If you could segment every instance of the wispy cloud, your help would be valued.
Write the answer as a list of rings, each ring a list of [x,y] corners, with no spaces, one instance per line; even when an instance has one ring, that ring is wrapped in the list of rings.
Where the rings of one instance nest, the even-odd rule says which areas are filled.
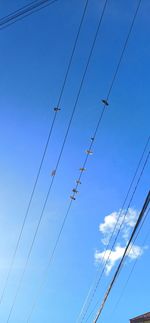
[[[104,247],[102,251],[96,250],[95,255],[95,260],[100,263],[102,262],[106,262],[106,274],[109,274],[111,270],[114,266],[118,260],[120,260],[123,255],[124,252],[128,241],[131,230],[134,226],[136,222],[138,215],[139,212],[134,209],[130,208],[127,210],[123,210],[121,213],[121,210],[113,212],[110,214],[104,217],[104,221],[99,225],[99,230],[101,234],[101,241]],[[131,249],[129,251],[127,256],[130,260],[135,259],[139,257],[143,254],[144,249],[137,245],[133,245]],[[112,251],[111,252],[110,247],[106,250],[106,247],[108,243],[111,236],[112,232],[116,233],[120,228],[119,242],[118,240],[117,243]]]
[[[99,230],[102,234],[102,238],[101,240],[104,245],[107,245],[109,241],[111,235],[114,230],[114,232],[115,234],[121,226],[121,237],[125,239],[123,240],[128,240],[130,229],[133,228],[136,222],[136,220],[138,216],[138,211],[135,210],[131,208],[129,208],[128,211],[124,210],[123,209],[122,213],[120,209],[118,212],[114,212],[106,216],[105,217],[103,223],[102,222],[99,226]],[[122,227],[121,225],[122,223],[123,221],[123,223]],[[124,219],[124,223],[123,220],[123,218]]]

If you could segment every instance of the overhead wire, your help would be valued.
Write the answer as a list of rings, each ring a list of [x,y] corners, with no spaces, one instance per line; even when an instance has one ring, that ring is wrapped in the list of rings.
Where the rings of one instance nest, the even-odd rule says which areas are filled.
[[[122,289],[122,293],[121,293],[119,298],[112,312],[114,312],[118,305],[123,295],[130,278],[131,278],[131,274],[132,275],[135,268],[136,264],[138,260],[138,258],[136,258],[134,262],[128,277]],[[150,210],[150,208],[149,208],[139,229],[134,240],[134,242],[132,243],[131,250],[133,246],[134,245],[132,244],[135,243],[135,242],[145,222],[147,217]],[[88,316],[85,321],[85,323],[87,323],[89,320],[92,314],[93,314],[97,307],[99,303],[99,300],[97,300],[97,301],[93,308],[90,312]],[[148,234],[147,234],[145,239],[144,239],[142,247],[144,246],[145,242],[146,241],[149,234],[149,231]]]
[[[129,240],[126,246],[125,250],[117,268],[109,286],[108,287],[105,294],[99,309],[94,320],[93,319],[93,323],[96,323],[98,320],[103,310],[109,295],[120,272],[120,270],[123,264],[128,251],[135,234],[141,222],[148,207],[150,202],[150,190],[147,195],[143,206],[138,218],[131,235]]]
[[[40,286],[39,292],[38,294],[40,294],[46,282],[48,273],[49,272],[49,268],[51,264],[56,250],[62,234],[64,227],[68,217],[70,211],[72,206],[73,201],[76,199],[75,197],[78,191],[77,192],[78,187],[81,183],[81,179],[87,163],[89,157],[91,153],[91,148],[92,148],[95,137],[98,130],[98,127],[94,133],[94,137],[93,135],[91,142],[87,151],[88,152],[81,168],[80,169],[80,174],[77,180],[76,181],[76,185],[74,189],[73,190],[74,192],[72,196],[70,196],[71,200],[70,201],[66,212],[61,225],[60,228],[59,232],[56,239],[52,252],[50,252],[48,264],[44,272],[43,278],[42,282]],[[27,322],[29,322],[34,309],[37,302],[37,294],[36,295],[36,299],[33,304],[32,307],[31,311],[28,317]],[[100,115],[99,122],[99,126],[102,120],[105,108],[104,106]]]
[[[70,129],[76,109],[77,105],[81,92],[87,72],[93,53],[101,25],[102,21],[106,8],[108,0],[105,0],[103,8],[100,14],[100,17],[96,31],[92,44],[90,51],[84,71],[79,87],[76,98],[71,115],[67,128],[60,151],[56,164],[52,177],[52,179],[47,193],[46,196],[40,216],[34,234],[29,251],[27,257],[23,271],[12,303],[10,310],[8,314],[7,323],[8,323],[12,314],[13,309],[22,283],[27,266],[33,247],[38,233],[39,229],[43,216],[47,203],[56,175],[64,149]],[[49,145],[47,144],[46,148]]]
[[[31,15],[36,12],[40,11],[42,9],[51,5],[60,0],[42,0],[38,2],[37,0],[33,1],[29,4],[24,6],[1,18],[0,19],[0,30],[2,30],[15,23]]]
[[[126,210],[122,216],[122,219],[120,223],[119,222],[118,230],[116,234],[115,238],[111,247],[109,251],[108,256],[105,261],[105,258],[101,261],[103,261],[103,266],[99,277],[97,280],[96,284],[92,293],[90,297],[89,296],[89,301],[85,312],[80,322],[83,322],[88,311],[94,298],[96,292],[103,276],[105,272],[106,268],[112,252],[115,246],[122,227],[124,223],[133,199],[136,192],[141,179],[144,172],[146,166],[148,162],[148,160],[150,156],[150,151],[149,151],[146,157],[144,164],[140,173],[136,184],[131,196],[127,207]],[[116,223],[118,224],[120,217],[121,219],[121,214],[120,212],[119,218]],[[106,250],[108,250],[107,247]],[[87,322],[87,321],[88,320],[84,321]],[[114,230],[113,231],[114,233]]]
[[[136,265],[137,265],[137,263],[139,259],[139,257],[136,257],[136,252],[135,255],[136,259],[134,260],[133,264],[126,281],[123,287],[122,286],[122,291],[116,303],[114,308],[113,309],[113,313],[116,310],[123,296],[128,284],[129,280],[130,280]],[[146,221],[148,215],[150,211],[150,208],[149,208],[140,227],[136,236],[133,243],[132,242],[131,251],[132,249],[134,254],[134,251],[133,246],[143,226]],[[150,234],[149,230],[148,233],[147,233],[145,238],[142,244],[142,247],[141,247],[143,250],[146,240],[147,242],[147,239]],[[127,252],[130,254],[130,251]]]
[[[50,187],[49,186],[49,191],[48,191],[44,205],[42,211],[42,215],[43,217],[43,213],[46,206],[49,194],[51,190],[52,185],[54,181],[54,177],[56,176],[53,176]],[[85,71],[85,75],[84,73],[83,78],[81,82],[81,88],[79,90],[76,102],[75,101],[75,106],[76,106],[80,94],[84,79],[86,73],[86,69]],[[60,153],[60,157],[58,158],[61,158],[62,151],[63,151],[66,139],[66,138],[65,136],[64,140],[61,152]],[[60,159],[58,159],[58,163],[56,165],[55,171],[57,171],[58,165],[60,161]],[[72,119],[73,117],[72,117],[69,124],[69,129],[72,121]],[[67,130],[66,136],[68,136],[68,133],[69,132],[68,129]],[[37,232],[40,224],[40,223],[39,224],[37,228]],[[118,72],[118,70],[115,76],[116,79],[116,76]],[[33,245],[35,240],[35,238],[33,241]],[[88,63],[89,65],[89,60]],[[118,69],[119,71],[119,66]],[[109,92],[109,94],[108,97],[110,94]],[[93,49],[92,50],[93,52]],[[125,49],[124,50],[125,52]],[[120,64],[119,65],[120,67]],[[41,223],[41,220],[40,221]]]
[[[108,100],[110,95],[119,70],[124,54],[130,37],[135,21],[141,4],[141,0],[140,0],[137,5],[136,10],[133,17],[129,30],[122,49],[120,57],[115,70],[114,75],[110,84],[110,85],[106,98],[106,100]],[[125,199],[123,205],[121,209],[125,207],[124,206],[128,197],[129,194],[135,178],[140,164],[146,149],[148,145],[150,140],[150,135],[148,139],[142,155],[140,161],[139,159],[139,164],[131,182],[130,186]],[[114,233],[114,231],[111,236],[111,240]],[[120,217],[120,213],[119,215],[118,219]],[[107,246],[106,249],[107,251]],[[110,244],[110,241],[109,242]]]
[[[148,214],[150,210],[150,207],[147,211],[145,216],[143,220],[135,237],[131,245],[128,250],[127,254],[129,255],[131,252],[135,255],[135,259],[133,263],[132,267],[130,271],[127,279],[123,287],[122,286],[122,291],[116,303],[114,309],[113,307],[112,314],[116,309],[119,304],[120,301],[124,293],[128,283],[132,275],[139,258],[134,250],[134,246],[135,242],[136,241],[138,237],[140,232],[141,232],[143,226],[146,221]],[[148,237],[149,233],[149,231],[145,238],[142,245],[141,249],[143,249],[145,243]],[[99,302],[98,300],[97,302],[94,307],[94,308],[88,317],[88,320],[97,306]],[[120,270],[120,273],[123,268],[123,266]],[[86,322],[89,320],[84,321]]]
[[[150,136],[149,136],[142,152],[136,168],[132,178],[124,200],[117,217],[116,222],[112,231],[109,239],[106,246],[104,254],[102,260],[102,265],[103,267],[101,269],[101,264],[96,274],[96,278],[89,289],[88,294],[86,297],[86,301],[84,301],[84,303],[82,307],[76,322],[78,322],[81,316],[83,315],[81,322],[83,322],[84,319],[91,304],[93,299],[101,280],[106,268],[106,266],[110,258],[111,254],[116,242],[122,226],[125,220],[128,211],[134,196],[133,194],[132,198],[129,203],[125,213],[118,229],[118,232],[108,255],[107,259],[105,259],[107,250],[108,250],[113,237],[117,230],[117,227],[123,212],[130,193],[137,175],[144,157],[146,151],[148,147],[150,140]],[[148,160],[149,156],[149,153],[143,166],[144,168],[141,173],[140,178],[141,179],[144,170]],[[85,309],[86,305],[87,307],[86,311]],[[134,195],[136,191],[137,190],[135,190]],[[100,277],[98,277],[99,275],[100,273]],[[93,288],[93,293],[92,291]],[[90,296],[91,293],[91,298]]]
[[[71,53],[69,59],[67,66],[62,84],[58,98],[56,108],[54,108],[54,116],[52,120],[44,148],[42,155],[42,157],[40,163],[32,189],[27,206],[21,227],[18,237],[16,245],[13,253],[8,272],[1,295],[0,296],[0,305],[2,301],[8,284],[9,279],[14,263],[19,246],[22,236],[24,228],[25,227],[28,216],[33,199],[37,185],[40,176],[44,161],[47,151],[51,137],[56,121],[58,113],[60,109],[59,107],[61,103],[62,98],[65,88],[68,77],[72,63],[75,52],[83,23],[87,10],[87,8],[89,0],[86,0],[84,6],[83,11],[79,25],[75,38]]]
[[[6,21],[4,20],[11,17],[12,18],[15,14],[20,12],[26,8],[30,8],[30,6],[36,3],[38,3],[39,0],[35,0],[25,5],[20,8],[19,8],[12,12],[8,14],[3,17],[0,18],[0,25],[1,23],[1,22]]]
[[[127,279],[125,284],[122,289],[122,292],[117,302],[113,311],[114,311],[120,301],[121,297],[122,297],[125,290],[127,284],[133,272],[135,267],[138,260],[138,259],[137,257],[133,264],[132,268],[129,274],[128,279]],[[93,314],[97,307],[99,303],[99,301],[98,299],[94,306],[92,310],[90,312],[88,316],[85,321],[85,323],[87,323],[89,320],[92,314]],[[150,210],[149,208],[142,223],[138,231],[138,235],[139,234],[142,228],[143,224],[144,224]],[[144,238],[143,245],[144,245],[147,238],[149,234],[149,231],[148,234],[147,233],[145,240]],[[135,236],[134,243],[136,239],[136,238]],[[134,244],[132,244],[131,249],[133,245]]]
[[[65,215],[57,237],[56,240],[53,251],[52,252],[50,255],[48,266],[47,265],[46,271],[44,274],[44,283],[42,282],[40,290],[40,293],[45,282],[48,270],[53,258],[55,252],[62,233],[64,227],[69,213],[72,205],[73,200],[75,200],[75,194],[77,193],[74,193],[71,197],[72,199],[69,204],[67,211]],[[108,91],[107,100],[110,96],[111,92],[113,88],[114,83],[117,76],[122,59],[126,49],[129,38],[129,36],[133,27],[135,19],[136,18],[139,7],[139,3],[133,18],[127,37],[125,41],[125,45],[123,47],[123,51],[122,49],[121,55],[119,59],[119,64],[117,64],[117,67],[115,71],[115,78],[113,75],[113,84],[111,81],[111,89],[110,87]],[[104,105],[96,126],[93,137],[90,138],[92,138],[91,143],[87,151],[90,152],[91,152],[92,147],[97,133],[105,111],[106,106],[108,106],[108,101],[104,99],[102,101]],[[84,162],[82,167],[81,168],[81,173],[77,181],[76,188],[75,186],[75,191],[77,191],[78,185],[79,187],[81,177],[85,168],[86,164],[88,160],[89,154],[87,154],[87,155]],[[35,306],[35,302],[34,301],[31,312],[28,317],[27,322],[29,322]],[[146,149],[149,142],[150,138],[149,138],[144,149],[142,156],[143,158],[143,155]],[[142,162],[140,161],[139,161],[140,163]],[[132,25],[132,29],[131,27]]]

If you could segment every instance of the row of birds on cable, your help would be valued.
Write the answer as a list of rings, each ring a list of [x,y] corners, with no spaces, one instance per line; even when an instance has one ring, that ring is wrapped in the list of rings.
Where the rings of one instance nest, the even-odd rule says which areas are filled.
[[[70,194],[70,199],[72,200],[76,200],[76,199],[75,195],[80,192],[77,189],[78,185],[82,184],[81,183],[80,178],[79,176],[79,179],[76,180],[76,187],[72,189],[73,194],[71,196]],[[103,99],[101,100],[104,105],[107,106],[109,105],[108,101],[105,99]],[[87,153],[85,154],[92,155],[93,153],[93,151],[89,149],[88,148],[85,152]],[[54,113],[55,111],[56,113],[60,111],[61,109],[59,107],[55,107],[54,109]],[[83,167],[82,167],[80,168],[79,169],[79,170],[81,173],[85,171],[87,169]],[[56,174],[56,170],[54,169],[51,174],[51,175],[53,178]],[[91,137],[92,142],[94,139],[94,137]]]

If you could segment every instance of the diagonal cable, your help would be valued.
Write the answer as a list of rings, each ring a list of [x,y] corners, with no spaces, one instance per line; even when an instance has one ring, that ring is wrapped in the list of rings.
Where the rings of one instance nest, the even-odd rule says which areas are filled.
[[[34,1],[27,5],[25,5],[19,9],[18,9],[11,13],[1,18],[0,19],[0,30],[2,30],[15,23],[31,15],[36,12],[40,11],[42,9],[51,5],[60,0],[42,0],[38,2],[37,0]]]
[[[87,9],[88,1],[90,0],[86,0],[84,8],[80,22],[72,50],[69,60],[67,68],[65,74],[63,82],[61,87],[60,92],[57,103],[56,109],[54,109],[55,113],[49,130],[48,137],[47,137],[43,152],[39,167],[37,173],[32,190],[27,207],[24,217],[23,221],[19,234],[15,248],[11,261],[7,276],[5,282],[2,292],[0,296],[0,305],[2,301],[8,284],[9,279],[14,263],[19,246],[22,236],[25,225],[27,220],[31,205],[35,192],[39,178],[44,161],[45,157],[49,144],[53,129],[57,118],[58,108],[61,102],[61,101],[65,88],[69,73],[73,59],[80,33]],[[50,186],[50,190],[51,188],[54,179],[53,178]],[[47,198],[46,201],[47,203]]]
[[[80,317],[83,313],[83,316],[81,321],[82,323],[84,319],[91,304],[93,299],[101,280],[106,268],[106,266],[110,258],[111,254],[112,251],[115,245],[122,227],[129,209],[135,193],[141,178],[149,157],[149,152],[148,154],[142,170],[140,176],[129,203],[125,213],[122,219],[122,221],[118,227],[118,224],[121,218],[126,203],[130,193],[136,177],[138,172],[145,153],[148,147],[150,140],[150,136],[149,136],[141,155],[137,166],[130,184],[126,195],[118,215],[117,218],[115,225],[111,234],[108,242],[106,246],[102,261],[102,263],[103,267],[101,271],[101,266],[100,266],[96,276],[95,282],[93,282],[89,290],[88,295],[88,299],[86,296],[87,301],[83,304],[82,308],[78,317],[78,321]],[[105,259],[107,250],[108,250],[111,243],[113,237],[118,228],[118,232],[112,246],[111,247],[107,259]],[[84,313],[85,306],[87,306],[87,308]],[[91,292],[93,287],[94,287],[93,292]]]
[[[126,49],[131,32],[135,21],[135,19],[137,15],[141,0],[138,5],[132,21],[127,37],[124,44],[123,49],[121,53],[121,55],[119,59],[119,63],[117,65],[117,69],[116,67],[115,73],[113,77],[113,82],[111,83],[111,87],[110,87],[108,92],[107,99],[108,99],[113,88],[114,83],[118,73],[122,60]],[[89,150],[91,150],[92,146],[98,130],[99,126],[101,122],[101,120],[103,116],[104,111],[108,101],[102,100],[106,102],[104,102],[104,107],[102,113],[102,114],[99,119],[94,132],[94,136],[91,138],[93,139],[90,145]],[[66,216],[65,215],[64,220],[61,228],[60,231],[62,233],[63,228],[65,224],[69,212],[67,211]],[[82,168],[84,169],[85,166],[89,155],[87,155],[87,156],[84,163]],[[60,238],[61,234],[58,234],[59,238],[58,241]],[[79,184],[77,184],[75,189],[77,189],[77,188]],[[58,242],[56,239],[56,243],[58,246]],[[79,182],[81,177],[78,178]],[[70,208],[69,206],[69,211],[70,211],[71,206]],[[82,172],[81,175],[79,176],[82,176]],[[73,196],[74,197],[75,193]],[[71,204],[72,206],[72,203]],[[56,248],[55,249],[56,251]],[[51,260],[51,257],[50,258]],[[51,264],[51,261],[50,262]]]
[[[108,0],[105,0],[103,8],[101,14],[100,12],[100,17],[99,21],[94,38],[85,68],[79,87],[77,94],[77,96],[73,108],[69,122],[63,141],[61,149],[56,163],[54,176],[52,178],[44,203],[37,225],[36,229],[35,230],[33,238],[25,264],[25,266],[15,294],[10,310],[8,314],[7,323],[9,322],[16,302],[17,297],[19,293],[24,276],[27,266],[33,247],[35,241],[37,236],[38,232],[44,213],[47,203],[50,194],[59,165],[67,139],[70,129],[72,122],[76,109],[79,99],[81,92],[85,79],[90,62],[92,57],[96,42],[98,36],[102,21],[106,8]]]
[[[95,318],[93,321],[93,323],[96,323],[98,320],[106,303],[106,302],[116,280],[117,279],[123,264],[126,256],[128,252],[128,250],[131,244],[135,234],[141,222],[148,207],[150,202],[150,190],[147,195],[143,206],[136,223],[131,235],[128,243],[125,249],[124,253],[112,279],[110,285],[109,285],[107,290],[105,294],[102,302]]]
[[[130,199],[126,210],[122,218],[122,221],[120,222],[118,230],[111,248],[108,254],[108,256],[105,262],[103,262],[103,267],[99,277],[96,283],[95,287],[89,300],[87,308],[82,318],[81,322],[83,322],[91,304],[94,298],[96,292],[100,283],[104,273],[107,265],[109,261],[112,251],[115,246],[119,235],[122,227],[126,218],[127,214],[133,199],[135,194],[138,187],[143,174],[146,166],[147,165],[150,154],[150,152],[148,152],[147,156],[141,171],[134,189]],[[120,215],[121,217],[121,212]],[[118,220],[119,222],[119,219]]]

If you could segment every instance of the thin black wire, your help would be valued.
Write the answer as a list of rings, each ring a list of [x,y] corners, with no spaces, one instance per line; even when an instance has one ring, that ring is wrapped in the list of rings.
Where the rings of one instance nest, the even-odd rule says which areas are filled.
[[[113,77],[111,83],[106,97],[108,101],[109,98],[114,85],[117,75],[118,74],[121,63],[124,56],[125,51],[127,47],[130,36],[136,19],[141,3],[141,0],[138,3],[137,7],[132,20],[128,33],[123,46],[119,60]],[[125,199],[123,205],[121,209],[121,213],[122,213],[122,211],[129,195],[130,191],[136,176],[140,165],[143,158],[145,152],[150,140],[150,135],[148,139],[142,155],[140,160],[139,161],[139,165],[138,163],[137,169],[134,175],[130,185]],[[115,227],[111,235],[110,239],[106,248],[105,252],[106,253],[107,248],[109,245],[116,229],[117,224],[119,219],[121,215],[121,214],[119,214]],[[105,256],[105,254],[104,253],[104,255],[103,260]],[[81,323],[83,321],[82,319]],[[81,315],[80,313],[79,315]],[[91,305],[91,302],[90,303]],[[82,309],[81,310],[82,312]],[[86,312],[87,314],[87,311]]]
[[[124,284],[123,291],[120,296],[113,310],[113,312],[114,312],[120,301],[120,300],[122,297],[127,284],[132,274],[138,260],[137,258],[134,262],[133,266],[130,273],[125,285]],[[86,323],[87,323],[93,313],[96,309],[98,304],[99,304],[99,300],[98,300],[89,314],[85,322]],[[148,210],[145,217],[143,222],[142,223],[140,228],[138,232],[141,230],[143,225],[150,210],[149,208]],[[144,245],[147,238],[149,234],[149,231],[145,239],[144,240],[143,245]],[[135,238],[134,241],[135,243]]]
[[[27,219],[32,201],[39,178],[43,164],[48,147],[49,143],[52,133],[56,120],[57,116],[57,112],[55,112],[50,129],[48,135],[44,149],[38,171],[36,177],[33,187],[30,197],[26,212],[24,218],[22,225],[17,242],[12,258],[9,270],[6,279],[2,293],[0,297],[0,305],[2,301],[7,287],[8,282],[12,269],[16,256],[17,251],[19,246],[22,235]],[[87,7],[89,0],[86,0],[83,12],[74,43],[71,54],[69,60],[64,79],[62,86],[60,90],[60,94],[58,98],[57,107],[59,106],[62,98],[70,69],[75,51],[76,50],[77,42],[79,38],[80,33],[84,18],[86,13]],[[43,215],[44,210],[47,202],[48,196],[47,196],[45,205],[42,211],[42,215]],[[50,187],[49,191],[50,191],[53,183],[54,178],[53,177]],[[41,222],[42,216],[39,218],[39,222]],[[39,229],[39,224],[38,227]],[[48,193],[49,196],[49,192]]]
[[[105,266],[103,268],[100,276],[97,282],[91,297],[89,303],[88,302],[88,307],[83,317],[81,322],[82,322],[90,306],[101,279],[106,267],[106,265],[108,261],[112,251],[113,247],[111,247],[110,252],[106,261],[105,260],[106,252],[109,248],[111,241],[117,229],[118,223],[120,219],[122,214],[127,200],[131,190],[136,177],[140,167],[142,161],[145,153],[149,144],[150,140],[150,135],[145,145],[139,160],[137,166],[130,184],[126,195],[121,208],[118,215],[116,222],[116,223],[110,237],[105,249],[104,255],[102,260],[102,264]],[[88,293],[88,297],[86,297],[87,301],[85,302],[84,303],[81,310],[77,320],[78,321],[83,312],[84,309],[87,303],[88,299],[90,295],[90,291],[92,290],[92,286],[95,284],[92,284],[90,288]],[[130,206],[132,200],[131,200],[128,206],[128,210]],[[98,271],[96,277],[96,279],[99,274],[99,270]],[[99,268],[101,271],[101,265],[100,268]],[[126,213],[127,215],[127,210]],[[121,226],[120,229],[121,231]],[[125,221],[125,218],[124,219]]]
[[[83,84],[86,74],[88,67],[93,51],[98,34],[101,23],[103,16],[106,7],[107,1],[106,1],[104,6],[100,21],[98,27],[93,44],[88,60],[83,77],[81,81],[81,82],[78,93],[75,103],[75,104],[71,117],[67,130],[63,143],[58,160],[56,166],[55,170],[56,172],[62,155],[65,144],[69,131],[72,121],[75,111],[76,107],[80,94]],[[48,191],[44,205],[42,211],[35,234],[33,239],[33,243],[31,246],[32,249],[33,247],[33,245],[39,228],[43,215],[47,202],[54,180],[54,177],[53,177]],[[98,129],[98,125],[96,130],[95,131],[95,135]],[[119,68],[119,66],[116,74],[117,75]],[[29,252],[29,258],[31,253],[32,252]],[[7,322],[9,321],[10,315],[9,317]],[[28,262],[28,257],[27,260]],[[12,307],[13,308],[14,304]],[[126,49],[126,46],[125,47]],[[123,58],[123,55],[122,56]],[[122,61],[122,58],[121,59]],[[119,65],[120,67],[120,64]],[[12,313],[12,310],[11,311]]]
[[[98,279],[94,289],[88,303],[87,308],[83,316],[81,321],[82,323],[87,313],[92,302],[98,287],[100,283],[104,273],[106,269],[106,267],[110,258],[112,251],[115,246],[119,235],[122,227],[126,218],[128,211],[132,202],[133,198],[135,194],[141,179],[146,166],[147,165],[150,154],[150,152],[148,152],[146,159],[143,166],[136,184],[130,199],[125,213],[124,214],[121,222],[119,226],[118,230],[111,248],[109,252],[108,257],[105,262],[100,275],[99,279]],[[87,322],[86,320],[85,322]]]
[[[6,29],[8,27],[14,24],[19,21],[20,21],[29,16],[40,11],[41,10],[49,6],[55,2],[60,0],[52,0],[51,2],[41,6],[40,8],[35,9],[32,11],[24,15],[19,18],[17,18],[17,20],[11,22],[1,27],[0,26],[0,30]]]
[[[119,65],[118,63],[117,68],[115,72],[115,79],[113,76],[113,83],[110,88],[108,93],[107,97],[108,99],[113,88],[114,83],[119,70],[120,65],[123,58],[124,53],[127,46],[128,41],[133,27],[134,23],[138,10],[138,9],[137,9],[134,16],[129,32],[126,39],[124,47],[119,60]],[[58,237],[56,241],[56,248],[59,240],[62,232],[69,213],[67,209],[67,212],[64,218],[60,231],[58,235]],[[94,134],[93,139],[95,139],[97,132],[103,116],[103,114],[105,110],[105,104],[103,108],[102,114],[99,119],[96,127],[95,130]],[[89,155],[88,154],[83,165],[83,169],[84,168],[88,159]],[[33,311],[34,305],[33,306],[27,322],[29,322],[31,315]],[[93,140],[90,145],[89,150],[91,149],[93,144],[94,140]],[[79,178],[79,182],[80,180],[82,175],[82,171]],[[106,2],[103,10],[105,11],[105,8],[107,3]],[[75,190],[76,189],[77,189],[79,184],[77,183]],[[69,208],[69,212],[71,208],[71,206],[70,205]],[[75,197],[75,193],[74,192],[73,197]],[[84,79],[84,74],[83,76],[83,81]],[[81,84],[82,86],[82,82],[81,80]],[[79,89],[79,93],[80,95],[80,91]],[[56,250],[55,246],[54,249],[55,250]],[[77,99],[78,101],[78,96]],[[45,277],[44,280],[45,282]],[[43,282],[42,285],[43,287]],[[137,7],[139,8],[139,6]],[[100,22],[101,24],[101,21]],[[86,73],[86,70],[85,71]],[[72,206],[72,203],[71,204]],[[51,257],[50,258],[51,260]],[[50,262],[51,264],[51,261]]]
[[[106,8],[106,7],[108,0],[105,0],[105,2],[101,13],[99,22],[96,31],[92,45],[88,58],[83,75],[81,81],[78,91],[74,106],[72,112],[67,129],[62,145],[58,158],[55,169],[55,173],[57,173],[57,171],[62,155],[65,145],[69,132],[72,122],[76,109],[77,105],[81,92],[90,62],[95,46],[96,42],[98,36],[102,21]],[[40,216],[33,238],[29,252],[27,258],[23,272],[17,288],[17,290],[14,298],[12,304],[10,311],[8,315],[7,323],[9,322],[15,303],[21,286],[30,256],[39,229],[43,216],[46,205],[54,182],[55,176],[53,176],[48,190]],[[95,132],[96,134],[97,130],[97,128]]]
[[[44,278],[41,285],[40,286],[39,292],[38,294],[40,294],[47,280],[48,271],[51,264],[56,250],[60,239],[66,222],[72,205],[73,200],[71,200],[67,209],[66,213],[64,217],[57,237],[55,243],[53,250],[50,254],[49,259],[49,261],[43,276]],[[96,131],[94,131],[94,136],[91,138],[93,138],[89,146],[88,150],[91,151],[92,148],[95,140],[98,129],[96,125]],[[32,306],[32,308],[27,320],[27,322],[29,322],[34,309],[37,302],[37,300],[35,300]],[[76,191],[78,187],[80,185],[79,183],[81,180],[83,174],[82,170],[78,178],[75,188]],[[99,127],[104,114],[105,108],[105,106],[104,106],[101,113],[98,122]],[[89,157],[89,154],[87,154],[82,166],[83,170],[85,168]],[[73,198],[74,198],[76,193],[73,193]],[[36,296],[37,299],[37,294]]]
[[[127,45],[132,31],[136,18],[141,4],[142,0],[139,0],[134,16],[129,30],[124,46],[121,53],[120,59],[117,66],[115,71],[114,76],[110,85],[110,87],[107,95],[107,99],[109,99],[110,94],[114,85],[118,72],[123,58]]]
[[[122,298],[127,287],[129,281],[132,275],[136,265],[139,259],[140,258],[136,258],[134,261],[134,262],[130,271],[127,279],[122,289],[122,291],[116,303],[114,308],[113,309],[113,313],[116,310]],[[136,240],[146,220],[149,212],[150,210],[150,208],[149,208],[142,223],[136,236],[133,243],[135,243]],[[142,248],[143,248],[148,237],[150,233],[149,230],[142,244]],[[132,243],[131,249],[133,248],[133,244]],[[130,253],[130,251],[127,252]]]
[[[4,29],[20,20],[21,20],[26,17],[48,6],[58,1],[59,0],[51,0],[53,1],[47,0],[43,0],[37,3],[37,1],[33,1],[31,4],[33,5],[28,5],[24,6],[21,8],[13,12],[13,13],[6,16],[0,19],[0,30]]]
[[[6,29],[8,27],[14,24],[19,21],[20,21],[29,16],[33,14],[34,13],[36,13],[45,8],[49,6],[55,2],[60,1],[58,0],[52,0],[51,2],[41,6],[40,8],[35,9],[32,11],[24,15],[19,18],[16,19],[18,20],[13,21],[8,24],[5,25],[1,27],[0,26],[0,30]]]
[[[8,14],[1,18],[0,19],[0,23],[4,21],[6,20],[4,19],[8,19],[6,18],[11,17],[15,14],[19,12],[25,8],[31,7],[29,6],[35,3],[37,3],[38,0],[35,0],[31,2],[26,5],[25,5],[18,9]]]
[[[128,277],[123,287],[122,292],[120,295],[120,296],[118,300],[115,305],[114,310],[113,308],[112,315],[113,313],[117,308],[119,304],[121,299],[123,296],[128,283],[132,275],[138,260],[138,258],[136,258],[136,260],[134,262]],[[94,306],[92,310],[88,316],[85,322],[85,323],[88,322],[88,321],[95,310],[96,309],[98,304],[99,304],[99,299]],[[143,247],[145,243],[146,239],[147,240],[149,233],[148,231],[148,235],[147,233],[145,240],[144,238]],[[147,214],[148,214],[150,210],[148,210]],[[144,220],[143,222],[145,222]]]
[[[127,280],[124,286],[121,294],[113,310],[113,312],[114,312],[120,301],[120,300],[122,297],[126,288],[128,282],[133,272],[135,267],[138,260],[138,257],[134,262],[132,268],[130,272]],[[150,210],[149,208],[142,223],[135,238],[133,243],[132,244],[131,249],[133,246],[133,244],[137,238],[144,224]],[[91,311],[86,320],[85,323],[87,323],[93,313],[96,309],[98,304],[99,304],[99,300],[98,300]],[[146,240],[149,234],[149,231],[147,235],[146,236],[146,237],[143,242],[143,247],[144,245]],[[129,254],[129,249],[128,252]],[[120,271],[121,273],[121,270]]]
[[[102,302],[95,319],[94,319],[93,323],[96,323],[98,320],[106,303],[106,302],[111,291],[116,280],[117,279],[125,259],[127,253],[132,241],[137,230],[142,220],[145,213],[150,202],[150,191],[149,191],[146,198],[143,206],[137,221],[133,230],[130,238],[128,242],[123,255],[116,270],[112,280],[111,281],[110,285],[109,285],[107,290],[105,294]]]

